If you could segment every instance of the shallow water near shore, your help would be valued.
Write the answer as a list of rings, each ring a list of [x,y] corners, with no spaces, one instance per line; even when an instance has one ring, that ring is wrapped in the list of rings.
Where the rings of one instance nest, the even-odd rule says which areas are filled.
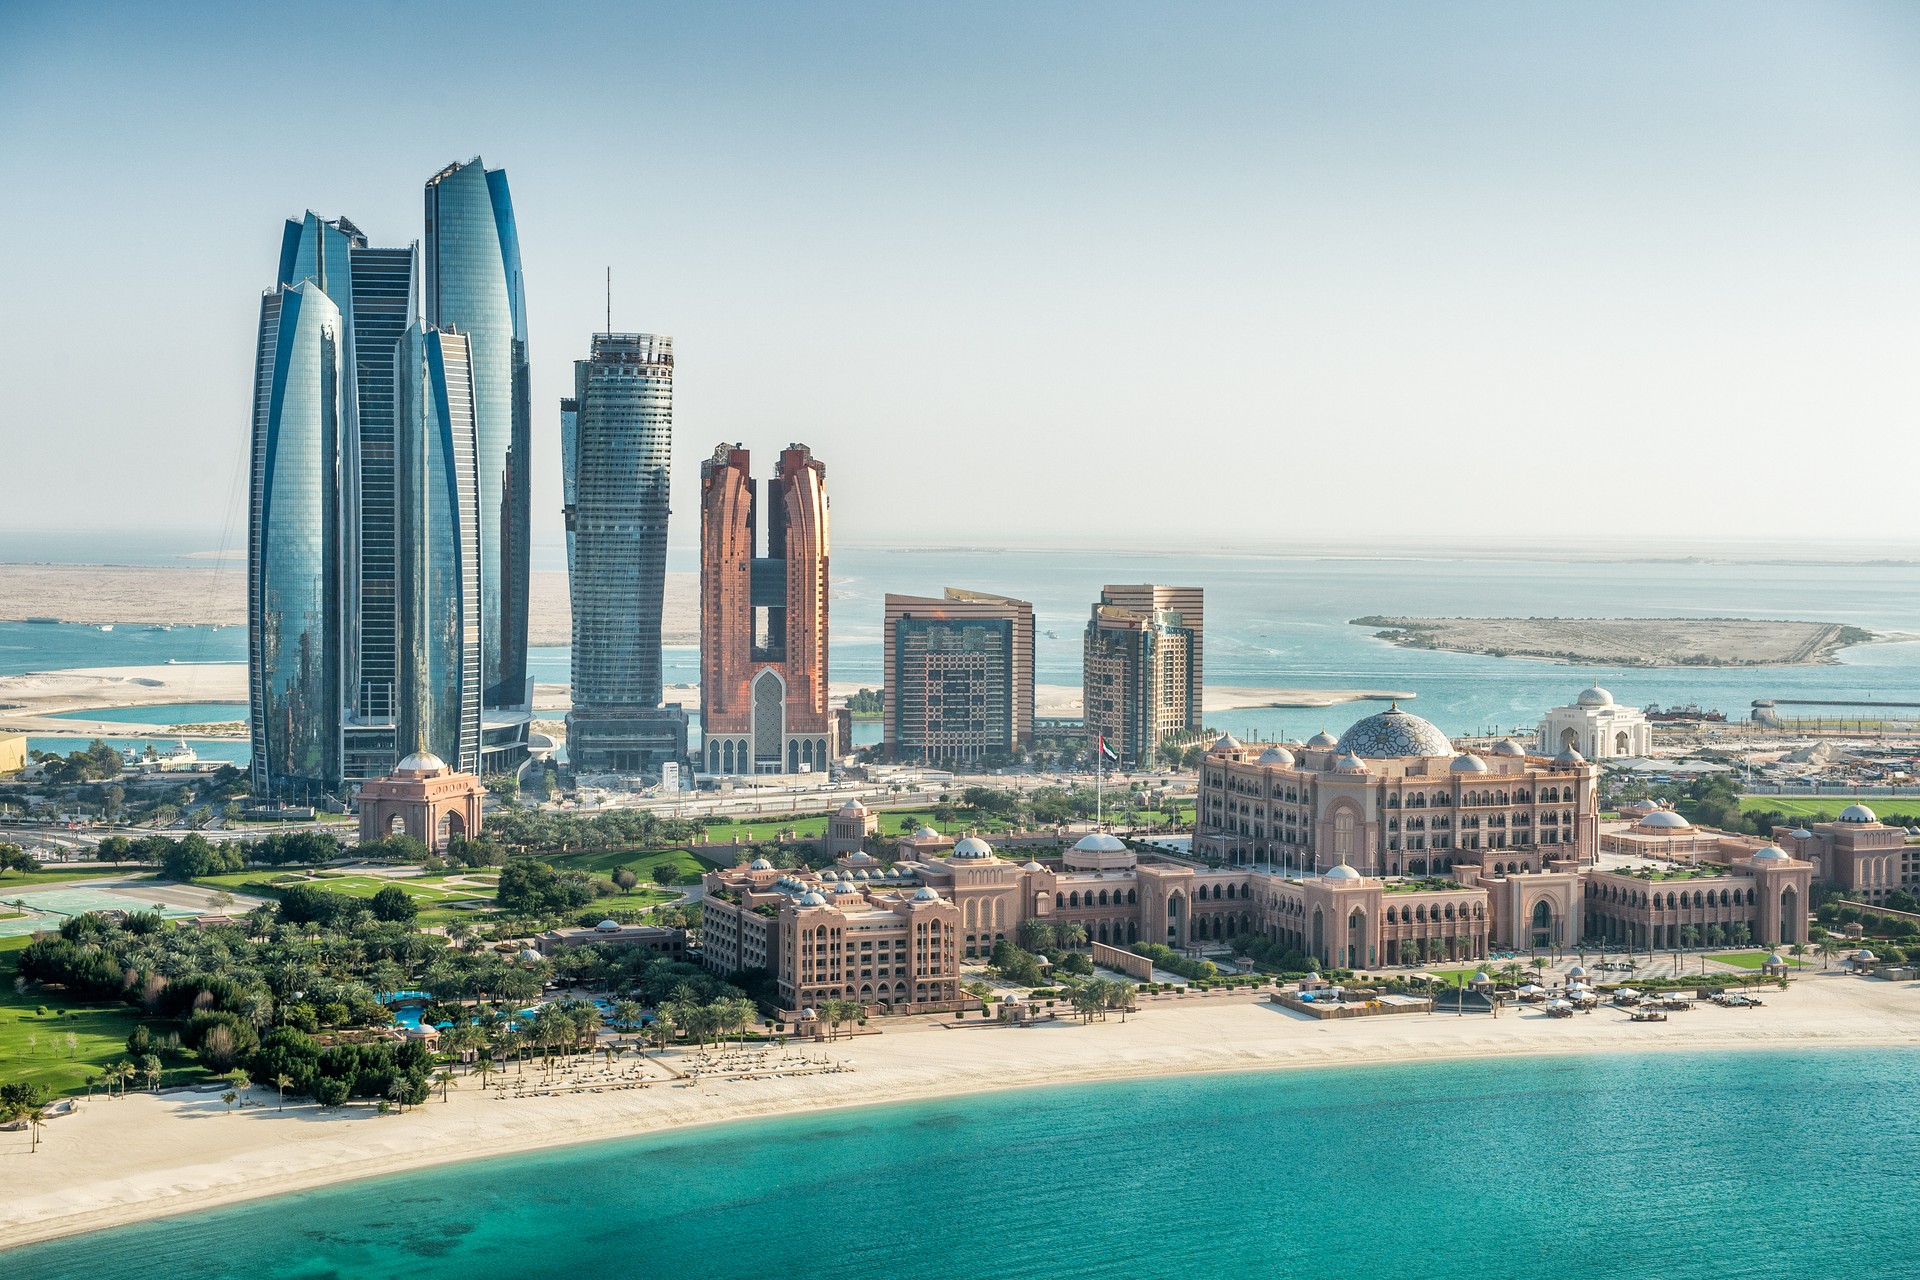
[[[1912,1274],[1911,1207],[1920,1177],[1920,1054],[1895,1049],[1571,1056],[1203,1076],[1052,1087],[699,1128],[381,1178],[35,1246],[0,1255],[8,1280],[407,1277],[418,1280],[476,1276],[884,1277],[977,1274],[1016,1278],[1414,1275],[1490,1279]]]

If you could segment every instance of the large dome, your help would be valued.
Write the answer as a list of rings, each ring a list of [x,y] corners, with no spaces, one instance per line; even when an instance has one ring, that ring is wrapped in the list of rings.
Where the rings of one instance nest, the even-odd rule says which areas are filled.
[[[1079,851],[1096,852],[1124,852],[1127,847],[1123,841],[1116,837],[1105,833],[1090,833],[1075,844],[1074,848]]]
[[[985,860],[994,858],[994,851],[988,843],[976,837],[968,836],[957,842],[949,856],[953,860]]]
[[[1864,805],[1856,803],[1849,805],[1841,811],[1838,821],[1848,823],[1869,824],[1878,822],[1877,817],[1873,810]]]
[[[1635,825],[1641,830],[1685,830],[1691,828],[1691,823],[1682,815],[1667,809],[1656,809],[1641,818]]]
[[[1423,718],[1400,709],[1395,704],[1387,711],[1364,718],[1353,725],[1338,740],[1337,749],[1343,753],[1365,758],[1450,757],[1455,754],[1450,741],[1438,728]]]
[[[1615,700],[1609,691],[1596,684],[1578,694],[1577,705],[1581,707],[1606,707],[1615,705]]]

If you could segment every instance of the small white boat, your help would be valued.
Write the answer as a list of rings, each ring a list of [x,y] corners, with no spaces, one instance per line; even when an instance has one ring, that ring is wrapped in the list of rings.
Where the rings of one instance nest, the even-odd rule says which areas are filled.
[[[102,632],[110,632],[114,630],[114,624],[99,624],[96,629]]]

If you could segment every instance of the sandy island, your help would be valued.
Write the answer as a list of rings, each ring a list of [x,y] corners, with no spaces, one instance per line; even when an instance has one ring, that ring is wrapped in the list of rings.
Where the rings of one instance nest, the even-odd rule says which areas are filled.
[[[1351,620],[1353,625],[1377,628],[1375,636],[1401,646],[1492,656],[1540,659],[1568,664],[1643,667],[1707,667],[1830,664],[1840,650],[1851,645],[1898,637],[1881,637],[1859,628],[1824,623],[1738,619],[1700,619],[1432,618],[1369,616]]]
[[[0,1134],[0,1247],[397,1171],[694,1124],[1017,1087],[1156,1075],[1560,1053],[1920,1046],[1920,987],[1822,973],[1801,979],[1788,992],[1765,991],[1766,1008],[1745,1010],[1700,1006],[1665,1023],[1633,1024],[1612,1008],[1562,1021],[1511,1008],[1498,1017],[1419,1014],[1320,1022],[1239,996],[1220,994],[1151,1001],[1125,1023],[1055,1023],[1023,1028],[916,1021],[891,1025],[885,1033],[807,1047],[808,1055],[849,1065],[852,1071],[768,1079],[708,1079],[684,1088],[665,1076],[649,1087],[500,1099],[465,1075],[445,1105],[436,1098],[406,1115],[378,1116],[366,1105],[322,1113],[310,1103],[265,1106],[230,1113],[215,1094],[186,1092],[83,1101],[77,1113],[48,1123],[39,1153],[30,1155],[24,1131]],[[667,1060],[687,1066],[691,1051],[675,1051]],[[540,1080],[535,1063],[518,1079]]]
[[[78,669],[0,676],[0,729],[81,737],[106,735],[129,736],[218,737],[201,729],[182,725],[180,733],[159,719],[152,723],[51,718],[57,713],[84,709],[137,707],[192,703],[245,703],[248,698],[246,667],[238,662]],[[1206,689],[1205,706],[1208,712],[1265,707],[1320,708],[1356,701],[1413,700],[1412,691],[1345,689],[1328,690],[1217,686]],[[1082,690],[1076,686],[1036,684],[1036,713],[1043,716],[1078,716],[1082,709]],[[534,691],[535,712],[565,712],[570,705],[569,687],[562,684],[537,684]],[[701,694],[696,684],[671,684],[664,688],[665,700],[697,712]],[[858,682],[833,682],[829,696],[837,706],[865,686]]]

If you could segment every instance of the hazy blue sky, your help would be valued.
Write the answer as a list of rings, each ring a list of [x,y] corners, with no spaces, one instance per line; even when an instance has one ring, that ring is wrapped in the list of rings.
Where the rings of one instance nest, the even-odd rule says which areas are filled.
[[[0,527],[159,524],[239,531],[252,333],[287,215],[349,215],[379,244],[418,238],[424,178],[476,153],[510,173],[522,237],[534,364],[536,506],[547,545],[558,530],[557,401],[603,314],[602,271],[614,269],[614,325],[676,338],[676,544],[693,538],[698,460],[723,438],[772,454],[801,439],[826,460],[842,540],[965,543],[1090,537],[1209,544],[1382,536],[1898,538],[1906,533],[1920,403],[1920,7],[1909,3],[1384,4],[670,4],[27,5],[0,5],[0,436],[7,482]]]

